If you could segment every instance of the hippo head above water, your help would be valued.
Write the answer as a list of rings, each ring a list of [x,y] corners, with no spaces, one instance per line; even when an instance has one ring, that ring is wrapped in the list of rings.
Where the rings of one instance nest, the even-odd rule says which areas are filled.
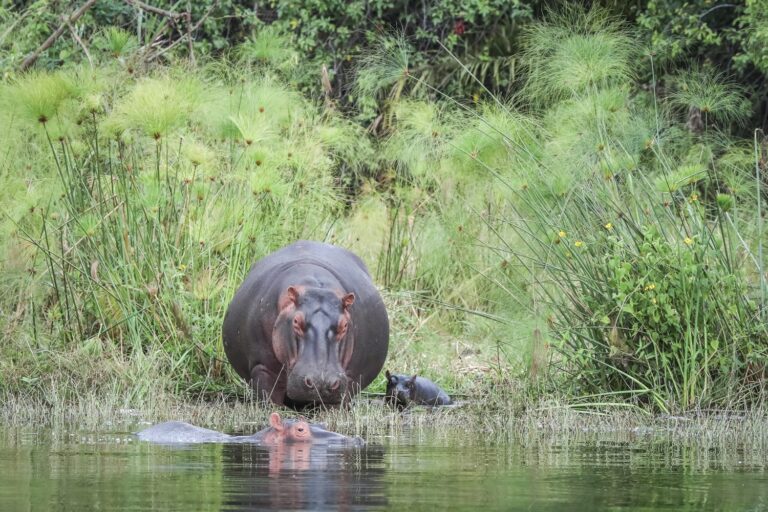
[[[261,442],[264,444],[287,443],[299,443],[310,442],[314,439],[312,429],[304,418],[300,418],[297,420],[283,420],[277,412],[272,412],[269,419],[270,426],[262,432]]]
[[[287,375],[287,395],[293,402],[308,402],[337,403],[347,392],[348,384],[345,369],[348,365],[354,349],[354,338],[350,309],[356,299],[354,293],[345,293],[341,291],[309,286],[289,286],[280,297],[278,305],[278,316],[272,333],[272,345],[276,358],[282,363]]]

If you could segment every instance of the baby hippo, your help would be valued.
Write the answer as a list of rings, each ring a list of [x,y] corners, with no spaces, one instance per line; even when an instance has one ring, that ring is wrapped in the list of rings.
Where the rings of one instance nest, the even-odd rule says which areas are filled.
[[[160,444],[224,443],[249,443],[267,446],[271,446],[289,443],[339,444],[352,445],[361,445],[365,442],[357,437],[351,438],[338,433],[326,430],[321,424],[309,424],[304,418],[283,421],[277,412],[273,412],[270,416],[270,426],[250,436],[235,436],[177,421],[171,421],[152,426],[137,433],[137,437],[142,440]]]
[[[385,402],[392,406],[396,406],[399,410],[411,404],[434,406],[452,404],[452,400],[443,390],[430,380],[416,375],[411,376],[392,374],[387,370],[385,373],[387,380],[387,384]]]
[[[297,420],[290,420],[282,421],[278,413],[274,412],[270,415],[270,427],[264,429],[251,436],[244,437],[252,437],[259,436],[259,444],[271,445],[282,443],[293,443],[312,442],[314,437],[311,426],[305,421],[303,417]],[[341,435],[332,432],[324,431],[328,434]]]

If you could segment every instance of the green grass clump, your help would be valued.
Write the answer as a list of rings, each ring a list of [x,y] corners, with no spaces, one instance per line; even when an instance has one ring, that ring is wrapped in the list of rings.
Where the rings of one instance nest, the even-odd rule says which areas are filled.
[[[611,17],[603,10],[597,7],[587,10],[582,7],[570,4],[559,11],[550,12],[547,21],[534,24],[526,29],[524,55],[528,70],[527,97],[545,107],[549,102],[570,98],[578,98],[595,90],[630,81],[633,76],[633,60],[637,55],[637,44],[620,21]]]
[[[744,270],[735,255],[740,252],[738,236],[721,211],[715,219],[708,219],[696,195],[687,198],[676,195],[664,206],[663,197],[643,182],[621,191],[595,183],[573,194],[547,238],[537,238],[535,254],[547,254],[549,265],[542,287],[551,299],[554,307],[551,320],[554,345],[563,356],[554,360],[575,395],[600,396],[622,395],[637,403],[648,403],[664,411],[707,407],[746,406],[760,399],[759,370],[766,362],[765,344],[768,336]]]
[[[3,140],[4,167],[3,218],[3,292],[12,292],[19,313],[4,331],[12,343],[3,345],[4,360],[14,360],[0,384],[5,392],[47,394],[54,384],[61,399],[74,397],[101,380],[109,387],[131,391],[123,395],[127,403],[146,399],[154,379],[156,386],[172,393],[203,393],[221,389],[240,390],[239,380],[232,375],[220,343],[220,321],[230,298],[251,264],[263,255],[298,238],[324,238],[345,204],[337,182],[339,159],[332,151],[342,144],[317,135],[326,129],[307,101],[273,81],[239,81],[235,87],[211,82],[207,76],[171,69],[134,79],[113,68],[97,69],[98,86],[82,87],[67,75],[36,73],[3,88],[3,104],[18,103],[19,114],[2,118],[13,135]],[[71,363],[85,357],[111,375],[91,375],[84,365],[79,369]],[[344,124],[337,124],[337,140],[349,140]],[[53,136],[53,120],[71,128]]]

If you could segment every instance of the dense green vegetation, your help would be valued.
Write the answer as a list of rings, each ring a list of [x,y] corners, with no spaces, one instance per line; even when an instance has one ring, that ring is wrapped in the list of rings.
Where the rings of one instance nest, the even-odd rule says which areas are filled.
[[[528,399],[556,397],[575,407],[613,402],[663,412],[762,406],[768,358],[763,220],[765,144],[755,124],[754,84],[736,85],[713,61],[675,65],[648,52],[643,35],[606,9],[567,8],[538,19],[539,6],[489,2],[460,17],[469,24],[504,15],[513,30],[514,76],[504,82],[462,56],[471,49],[446,35],[410,39],[382,34],[359,42],[363,56],[351,51],[343,95],[332,72],[322,93],[312,92],[312,62],[331,64],[338,55],[307,45],[323,27],[289,38],[292,17],[309,13],[293,4],[268,28],[245,17],[211,26],[194,46],[179,44],[162,59],[149,59],[148,41],[120,28],[104,27],[90,35],[88,61],[56,67],[50,48],[32,71],[17,73],[13,67],[32,45],[14,37],[0,88],[0,288],[0,394],[52,402],[73,400],[92,393],[117,396],[128,405],[156,398],[158,392],[184,397],[244,394],[244,387],[225,360],[220,339],[221,318],[235,289],[254,260],[300,237],[326,240],[351,248],[365,260],[384,293],[394,330],[387,367],[400,372],[419,372],[466,396],[494,396],[490,407],[523,407]],[[135,25],[133,6],[99,2],[89,16]],[[45,18],[31,7],[29,11],[3,11],[8,26]],[[144,30],[163,33],[162,16],[144,13]],[[219,55],[215,36],[238,38],[244,42]],[[755,24],[762,13],[749,1],[739,17]],[[447,7],[433,16],[435,25],[450,27]],[[647,26],[657,3],[638,8]],[[746,53],[741,62],[759,69],[758,61]],[[473,34],[488,49],[489,35]]]

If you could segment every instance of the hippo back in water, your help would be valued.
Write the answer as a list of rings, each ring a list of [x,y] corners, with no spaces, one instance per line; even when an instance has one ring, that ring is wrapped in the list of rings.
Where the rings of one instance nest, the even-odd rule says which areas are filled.
[[[300,241],[272,253],[255,264],[230,303],[223,324],[223,341],[226,354],[234,368],[258,393],[278,404],[299,408],[309,404],[338,405],[371,383],[382,368],[388,349],[389,323],[384,304],[363,262],[350,251],[320,242]]]
[[[204,428],[180,421],[171,421],[152,426],[137,433],[137,437],[141,440],[159,444],[237,443],[245,443],[271,446],[283,444],[304,443],[334,445],[352,445],[356,446],[364,444],[363,440],[357,437],[348,437],[338,433],[327,430],[320,424],[311,424],[302,418],[282,420],[278,413],[274,412],[270,415],[270,426],[254,434],[246,436],[235,436]]]
[[[207,443],[226,442],[233,437],[220,432],[196,426],[185,422],[177,421],[169,421],[144,429],[136,434],[139,439],[160,444],[184,444]]]

